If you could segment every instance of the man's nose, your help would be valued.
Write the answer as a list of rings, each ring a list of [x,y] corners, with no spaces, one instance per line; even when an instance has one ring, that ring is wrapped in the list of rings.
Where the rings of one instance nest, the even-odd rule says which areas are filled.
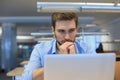
[[[66,33],[65,35],[65,39],[70,39],[70,37],[69,33]]]

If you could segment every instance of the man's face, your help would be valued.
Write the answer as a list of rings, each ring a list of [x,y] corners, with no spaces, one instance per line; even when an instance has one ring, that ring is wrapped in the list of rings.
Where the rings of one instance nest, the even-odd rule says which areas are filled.
[[[76,36],[77,30],[77,28],[74,20],[66,20],[68,21],[64,20],[60,20],[62,21],[58,21],[57,20],[56,25],[54,30],[52,26],[52,30],[57,40],[57,41],[60,45],[67,41],[70,42],[74,42]]]

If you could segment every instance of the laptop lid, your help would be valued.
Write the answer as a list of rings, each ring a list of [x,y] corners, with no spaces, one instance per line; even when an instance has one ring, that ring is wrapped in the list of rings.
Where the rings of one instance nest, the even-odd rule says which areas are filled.
[[[69,55],[65,54],[59,55],[60,54],[56,55],[46,55],[44,59],[44,80],[114,80],[114,74],[115,58],[115,54],[78,54],[72,55],[74,54]]]

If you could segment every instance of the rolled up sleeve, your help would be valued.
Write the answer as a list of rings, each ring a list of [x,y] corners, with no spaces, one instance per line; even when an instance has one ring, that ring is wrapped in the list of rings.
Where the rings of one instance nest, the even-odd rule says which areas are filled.
[[[28,63],[25,67],[25,71],[24,69],[22,76],[22,80],[32,80],[32,71],[37,68],[43,67],[42,61],[43,62],[41,58],[42,58],[40,52],[38,51],[41,51],[38,45],[36,45],[32,52],[30,59]]]

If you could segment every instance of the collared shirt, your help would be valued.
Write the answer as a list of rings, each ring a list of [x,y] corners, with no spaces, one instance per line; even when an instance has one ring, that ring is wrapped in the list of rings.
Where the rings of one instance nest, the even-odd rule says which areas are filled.
[[[29,61],[28,63],[25,67],[25,69],[22,75],[22,80],[32,80],[32,71],[37,68],[44,67],[44,56],[50,54],[57,54],[56,45],[56,39],[54,39],[52,40],[47,42],[43,42],[39,44],[36,45],[33,50]],[[86,44],[86,43],[81,42],[77,40],[75,40],[74,45],[75,43],[76,54],[87,54],[91,53],[94,54],[95,53],[96,54],[95,50],[93,50],[91,46]]]

